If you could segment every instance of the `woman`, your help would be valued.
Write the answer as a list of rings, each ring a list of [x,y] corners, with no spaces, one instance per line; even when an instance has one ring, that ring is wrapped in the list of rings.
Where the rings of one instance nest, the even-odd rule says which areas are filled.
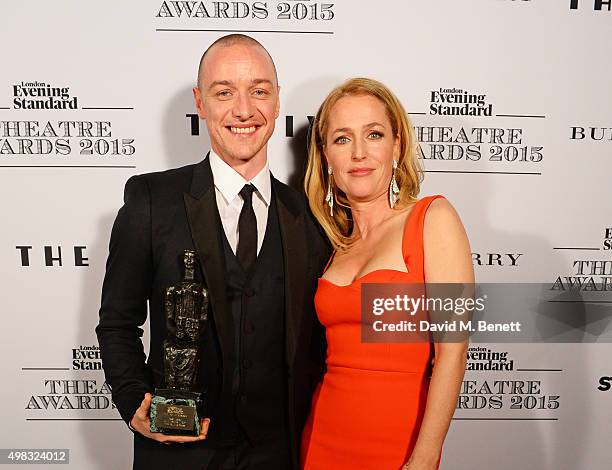
[[[465,367],[467,343],[436,343],[370,344],[361,342],[360,287],[362,283],[473,283],[469,243],[460,219],[450,203],[440,195],[418,199],[421,172],[417,158],[417,143],[406,112],[396,97],[381,83],[363,77],[348,81],[332,91],[320,107],[313,125],[305,185],[311,209],[336,249],[318,285],[315,301],[318,317],[325,327],[328,345],[325,377],[316,392],[302,442],[302,465],[305,470],[386,469],[432,470],[438,467],[442,445],[454,411]]]

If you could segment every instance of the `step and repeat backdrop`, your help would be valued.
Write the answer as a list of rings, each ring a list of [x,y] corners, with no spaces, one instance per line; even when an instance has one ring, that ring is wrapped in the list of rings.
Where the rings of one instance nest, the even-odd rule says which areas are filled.
[[[95,332],[110,229],[122,199],[124,182],[132,175],[200,162],[210,147],[204,124],[196,116],[192,96],[200,55],[211,42],[229,32],[246,32],[263,43],[275,59],[280,77],[282,108],[269,149],[270,166],[277,178],[295,185],[304,161],[308,121],[330,89],[349,77],[366,76],[383,81],[399,96],[411,116],[422,148],[425,177],[422,195],[444,193],[460,213],[470,238],[477,281],[497,283],[540,283],[561,291],[577,285],[584,289],[612,289],[612,65],[612,2],[597,0],[386,0],[147,1],[6,0],[0,5],[2,49],[0,76],[0,286],[3,301],[0,334],[0,449],[68,449],[71,469],[131,469],[132,437],[113,405],[103,374]],[[560,325],[566,329],[581,328],[574,342],[529,344],[472,344],[465,379],[444,450],[441,468],[457,470],[530,468],[568,470],[609,468],[612,433],[612,346],[600,339],[609,326],[611,295],[596,304],[577,304],[583,323]]]

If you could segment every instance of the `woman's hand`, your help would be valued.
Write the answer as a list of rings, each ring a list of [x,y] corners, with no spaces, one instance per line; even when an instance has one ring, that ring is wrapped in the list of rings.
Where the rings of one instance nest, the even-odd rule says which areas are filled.
[[[420,460],[410,458],[407,463],[402,466],[401,470],[437,470],[438,466],[438,461],[433,461],[427,462]]]

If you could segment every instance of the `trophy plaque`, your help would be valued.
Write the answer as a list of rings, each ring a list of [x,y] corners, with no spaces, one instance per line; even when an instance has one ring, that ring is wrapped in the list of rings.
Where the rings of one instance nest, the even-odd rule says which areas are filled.
[[[183,280],[165,289],[164,304],[167,329],[167,336],[163,344],[164,387],[156,388],[150,410],[150,431],[171,435],[196,436],[200,434],[200,420],[203,416],[204,403],[197,375],[200,357],[200,340],[208,322],[209,299],[208,292],[204,285],[194,280],[196,253],[190,250],[185,250],[183,255],[184,275]]]

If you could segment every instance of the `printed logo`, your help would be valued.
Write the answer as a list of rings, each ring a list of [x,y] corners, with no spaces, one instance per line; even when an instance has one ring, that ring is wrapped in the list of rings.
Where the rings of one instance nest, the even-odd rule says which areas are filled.
[[[33,82],[23,82],[12,85],[13,93],[13,109],[78,109],[78,99],[76,96],[72,97],[67,86],[54,86],[48,83],[35,81]]]
[[[429,115],[456,116],[492,116],[494,106],[486,101],[486,94],[474,93],[458,88],[441,88],[430,91],[430,98]]]

